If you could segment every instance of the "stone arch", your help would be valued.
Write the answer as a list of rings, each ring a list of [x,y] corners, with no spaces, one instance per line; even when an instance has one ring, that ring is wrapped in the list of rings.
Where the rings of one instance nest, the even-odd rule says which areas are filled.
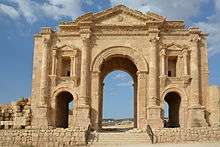
[[[56,98],[56,97],[60,92],[64,92],[65,91],[71,93],[75,101],[76,100],[78,99],[78,95],[75,91],[74,93],[75,90],[72,88],[69,87],[71,86],[67,86],[61,85],[59,86],[58,86],[53,90],[52,94],[52,98]]]
[[[104,50],[97,55],[93,61],[90,68],[91,71],[100,71],[100,67],[104,60],[105,60],[110,57],[115,56],[119,56],[117,55],[123,56],[129,59],[130,60],[137,66],[138,70],[139,71],[143,71],[148,72],[149,70],[148,62],[147,62],[143,56],[138,53],[139,52],[133,49],[133,48],[122,46],[112,46],[114,47],[110,47]]]
[[[169,116],[168,124],[164,125],[164,127],[184,127],[185,125],[186,118],[184,117],[186,113],[187,107],[185,104],[186,99],[186,95],[185,91],[180,88],[174,87],[167,87],[161,94],[161,105],[163,105],[166,101],[169,106],[169,108],[171,112],[168,112]],[[175,97],[175,100],[170,101],[168,97]],[[170,120],[170,115],[174,115],[171,121]],[[173,103],[170,103],[171,102]],[[171,113],[173,114],[170,114]],[[177,114],[174,114],[175,113]],[[164,121],[165,123],[165,120]]]
[[[147,89],[148,73],[149,69],[147,60],[136,50],[129,47],[119,46],[113,46],[102,51],[95,57],[91,64],[90,69],[92,73],[91,79],[92,77],[91,98],[91,127],[96,130],[98,130],[101,128],[102,114],[102,91],[103,85],[102,83],[104,75],[107,75],[104,73],[108,73],[109,65],[114,70],[118,68],[120,68],[119,70],[123,70],[123,68],[118,67],[124,64],[115,64],[115,60],[122,61],[131,65],[135,65],[128,69],[126,68],[124,69],[127,72],[131,72],[135,80],[134,85],[135,89],[134,100],[134,110],[135,108],[134,117],[135,123],[134,127],[139,128],[144,128],[144,127],[146,120],[146,107],[145,109],[146,102],[146,98],[147,92],[142,89]],[[130,69],[131,71],[128,70]]]
[[[52,92],[51,102],[52,114],[52,123],[54,127],[58,127],[65,128],[74,126],[75,122],[74,123],[75,119],[74,116],[76,110],[78,103],[78,95],[73,88],[70,88],[70,86],[59,85],[61,86],[57,86]],[[74,113],[74,114],[71,115],[71,119],[69,116],[69,111],[69,107],[68,106],[70,102],[74,102],[74,107],[72,111],[70,112]],[[66,111],[58,108],[65,107],[67,107],[68,108]],[[63,122],[60,120],[58,120],[62,118],[63,120],[64,118],[64,122]],[[70,125],[69,123],[69,119],[70,120],[72,121]],[[61,107],[57,107],[58,103],[60,106]],[[66,116],[61,116],[63,115],[68,115]],[[61,111],[59,114],[58,111]],[[71,98],[71,99],[68,98],[72,97]],[[61,114],[62,113],[64,114]]]
[[[179,94],[182,99],[186,100],[186,93],[184,92],[185,91],[180,88],[176,87],[169,87],[165,89],[164,89],[162,93],[161,94],[161,99],[162,101],[160,102],[163,102],[164,98],[166,95],[167,94],[171,92],[175,92]]]

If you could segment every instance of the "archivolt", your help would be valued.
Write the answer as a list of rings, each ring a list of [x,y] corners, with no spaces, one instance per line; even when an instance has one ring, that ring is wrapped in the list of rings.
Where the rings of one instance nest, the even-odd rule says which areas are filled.
[[[176,92],[181,98],[182,99],[186,100],[184,99],[186,99],[186,95],[185,91],[180,88],[174,87],[169,87],[165,89],[161,94],[161,100],[163,100],[168,93],[172,92]]]
[[[102,65],[103,61],[111,57],[117,56],[121,56],[129,59],[135,64],[138,70],[139,71],[143,71],[147,72],[149,71],[148,64],[144,57],[141,55],[135,50],[129,47],[119,46],[113,46],[115,47],[111,47],[104,50],[96,56],[91,65],[90,70],[93,71],[99,71],[100,69],[101,63]]]
[[[73,88],[70,88],[66,86],[61,86],[63,87],[59,86],[58,87],[57,86],[55,90],[54,88],[54,91],[52,93],[52,97],[55,98],[56,98],[57,95],[62,92],[68,92],[72,94],[74,100],[77,100],[78,98],[78,96],[76,92],[75,93]]]

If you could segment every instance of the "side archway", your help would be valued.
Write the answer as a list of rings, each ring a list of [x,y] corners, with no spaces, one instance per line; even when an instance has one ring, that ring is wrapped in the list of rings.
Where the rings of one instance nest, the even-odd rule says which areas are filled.
[[[52,118],[53,126],[56,128],[67,128],[74,127],[75,121],[75,116],[77,105],[77,101],[78,97],[76,93],[72,91],[74,90],[73,89],[66,87],[58,87],[53,91],[52,98],[51,106],[52,108]]]
[[[167,113],[168,118],[165,118],[165,115],[167,114],[164,114],[164,127],[183,127],[185,126],[185,122],[186,118],[184,117],[187,109],[187,107],[185,104],[186,99],[186,95],[184,91],[181,89],[174,87],[176,88],[168,88],[164,90],[161,96],[162,100],[160,101],[162,102],[161,105],[168,104],[165,106],[164,105],[164,111],[166,109],[169,111],[165,112],[163,113]],[[165,108],[166,107],[168,107],[169,108]]]

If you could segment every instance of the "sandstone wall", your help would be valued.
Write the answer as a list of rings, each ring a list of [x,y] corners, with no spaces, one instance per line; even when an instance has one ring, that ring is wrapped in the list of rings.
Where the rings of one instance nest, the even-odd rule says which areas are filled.
[[[189,129],[173,128],[159,129],[153,130],[153,131],[156,137],[155,136],[155,141],[158,143],[186,143],[190,142],[194,143],[199,142],[220,142],[220,128],[205,127],[202,127],[198,128],[187,128]]]
[[[211,126],[220,127],[220,87],[214,86],[210,86],[209,89],[209,94],[210,104],[209,102],[210,114],[209,118],[210,124]]]
[[[81,130],[65,129],[56,129],[54,130],[0,130],[0,146],[26,146],[45,147],[43,146],[51,147],[70,146],[86,145],[86,131]]]

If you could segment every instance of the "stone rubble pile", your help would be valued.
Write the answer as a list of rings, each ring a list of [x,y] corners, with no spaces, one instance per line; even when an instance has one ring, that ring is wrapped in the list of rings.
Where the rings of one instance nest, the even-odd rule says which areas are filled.
[[[12,129],[10,128],[19,129],[23,129],[31,125],[31,104],[29,99],[23,99],[23,98],[19,100],[15,102],[14,102],[11,104],[0,105],[0,129]]]

